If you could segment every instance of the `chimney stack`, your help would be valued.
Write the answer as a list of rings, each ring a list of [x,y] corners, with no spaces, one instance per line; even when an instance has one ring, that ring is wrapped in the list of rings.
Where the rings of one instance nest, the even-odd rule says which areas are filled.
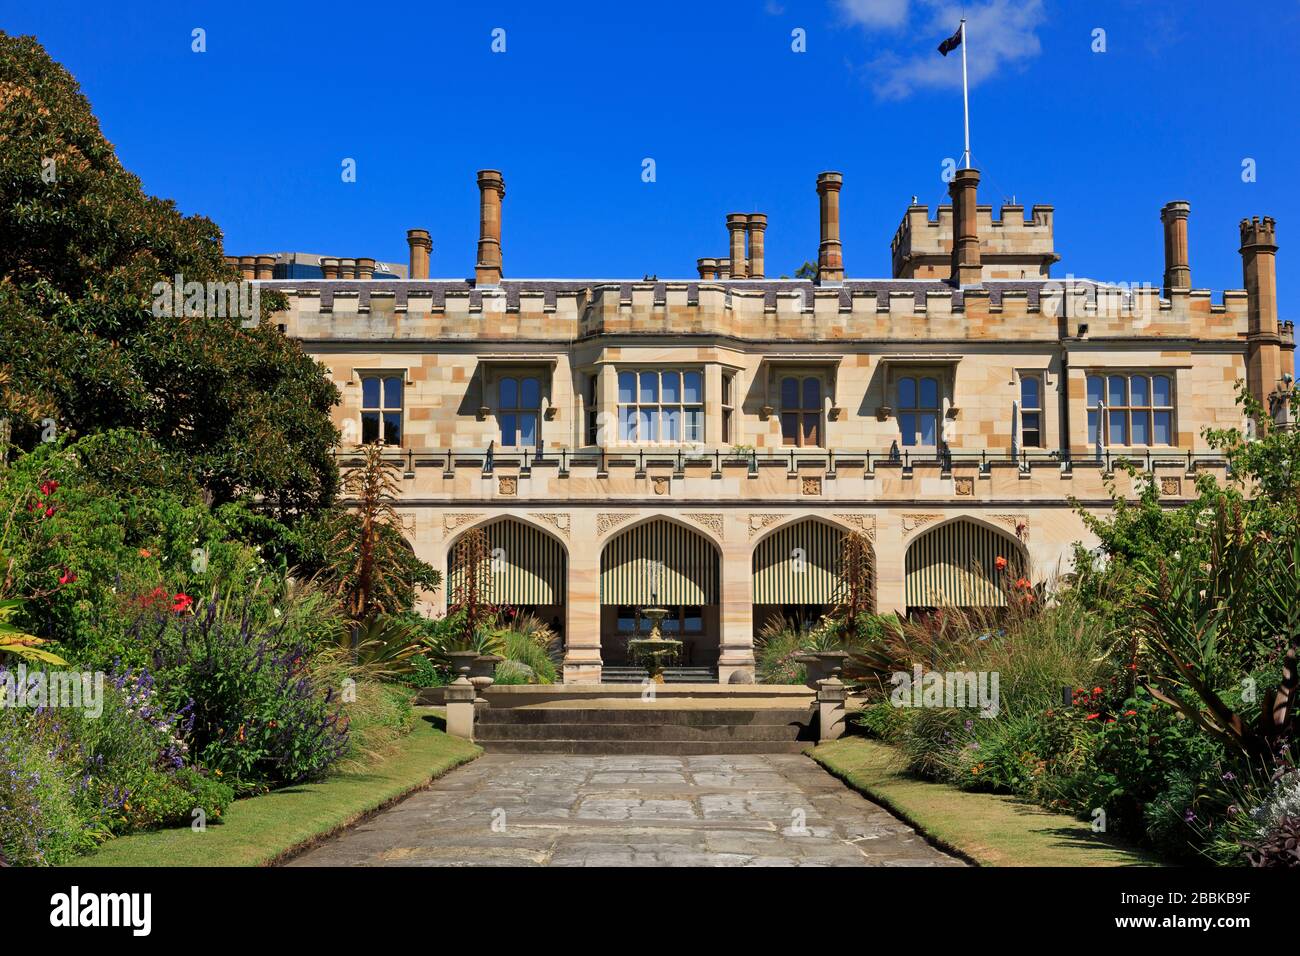
[[[764,247],[764,235],[767,224],[767,218],[765,214],[759,213],[751,213],[748,217],[748,243],[749,249],[748,272],[750,278],[761,279],[765,277]]]
[[[731,278],[731,260],[728,258],[716,260],[718,268],[717,279],[727,279]]]
[[[817,178],[817,191],[820,198],[820,236],[817,278],[818,284],[843,282],[844,277],[840,231],[840,216],[839,197],[843,178],[841,172],[827,171],[819,174]]]
[[[953,203],[953,238],[951,276],[950,281],[957,286],[980,284],[982,277],[982,269],[977,220],[977,189],[980,179],[979,171],[972,168],[964,168],[956,171],[954,178],[949,184],[949,193]]]
[[[748,222],[748,215],[740,213],[729,213],[726,218],[726,223],[730,236],[730,254],[731,274],[732,278],[745,278],[747,274],[747,268],[745,248],[745,241]]]
[[[429,267],[432,244],[429,232],[423,229],[412,229],[407,231],[407,239],[409,250],[409,279],[429,279]]]
[[[357,263],[355,258],[339,258],[339,278],[346,280],[352,280],[357,278]]]
[[[242,279],[247,280],[251,280],[256,278],[256,257],[252,256],[241,256],[239,259],[239,265]]]
[[[340,278],[340,260],[335,257],[323,257],[319,260],[323,278],[329,280],[335,280]]]
[[[718,265],[718,260],[714,258],[699,258],[697,261],[697,267],[699,274],[700,280],[715,280],[717,277]]]
[[[1247,359],[1247,384],[1250,392],[1267,410],[1269,406],[1268,397],[1275,388],[1284,370],[1278,322],[1275,258],[1277,247],[1275,241],[1275,221],[1272,217],[1254,218],[1240,222],[1241,247],[1244,281],[1248,298]]]
[[[1165,269],[1163,295],[1169,299],[1171,289],[1191,289],[1191,283],[1188,246],[1187,224],[1190,208],[1188,201],[1171,201],[1161,208],[1161,218],[1164,228]]]
[[[478,170],[477,180],[480,191],[480,232],[475,277],[476,285],[494,285],[500,283],[502,276],[501,222],[502,202],[505,192],[503,177],[499,170]]]
[[[274,276],[275,255],[259,255],[254,257],[255,269],[255,277],[259,280],[272,280]]]
[[[372,280],[376,264],[376,260],[368,257],[358,257],[356,260],[356,277],[359,279]]]

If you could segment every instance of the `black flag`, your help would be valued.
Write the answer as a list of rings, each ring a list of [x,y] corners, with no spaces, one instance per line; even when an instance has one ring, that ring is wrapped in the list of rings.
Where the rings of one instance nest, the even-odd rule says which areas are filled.
[[[943,41],[938,47],[938,51],[945,56],[951,51],[961,45],[963,30],[959,25],[958,31],[948,38]]]

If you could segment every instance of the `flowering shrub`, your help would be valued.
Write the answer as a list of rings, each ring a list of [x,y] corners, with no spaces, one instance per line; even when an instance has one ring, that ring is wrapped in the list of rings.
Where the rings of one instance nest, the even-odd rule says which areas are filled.
[[[348,730],[335,689],[319,687],[308,671],[312,648],[304,644],[290,625],[291,614],[264,623],[249,602],[235,608],[217,598],[195,603],[193,614],[143,610],[133,628],[138,640],[153,648],[154,673],[158,674],[160,698],[176,711],[194,702],[186,718],[192,721],[192,744],[197,761],[226,777],[238,791],[251,791],[318,777],[348,750]]]

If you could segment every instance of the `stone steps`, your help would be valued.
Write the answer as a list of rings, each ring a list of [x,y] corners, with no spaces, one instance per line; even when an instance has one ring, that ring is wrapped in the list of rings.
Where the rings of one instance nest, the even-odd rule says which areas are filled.
[[[476,718],[475,739],[490,752],[512,753],[627,754],[664,754],[797,753],[816,740],[811,708],[770,707],[660,708],[631,702],[623,707],[555,707],[481,708]]]
[[[705,683],[716,682],[717,678],[716,670],[709,667],[669,667],[664,669],[664,683]],[[640,684],[648,678],[648,672],[644,667],[607,665],[602,668],[602,683],[625,683]]]

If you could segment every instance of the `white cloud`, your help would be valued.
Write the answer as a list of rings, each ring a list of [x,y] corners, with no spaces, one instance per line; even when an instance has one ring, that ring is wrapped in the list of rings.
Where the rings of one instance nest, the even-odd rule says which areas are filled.
[[[895,28],[901,26],[907,21],[909,9],[909,0],[836,0],[838,7],[849,22],[869,28]]]
[[[876,95],[883,99],[903,99],[919,89],[961,88],[960,50],[943,57],[937,51],[938,43],[955,32],[963,15],[967,18],[967,49],[969,80],[972,87],[994,76],[1006,66],[1022,63],[1039,55],[1042,49],[1037,33],[1045,18],[1041,0],[993,0],[965,5],[939,0],[921,0],[910,10],[905,0],[839,0],[841,8],[872,8],[871,12],[882,16],[886,8],[901,7],[909,29],[906,47],[896,42],[865,65]],[[868,30],[896,26],[879,19],[873,23],[861,15],[851,19]]]

